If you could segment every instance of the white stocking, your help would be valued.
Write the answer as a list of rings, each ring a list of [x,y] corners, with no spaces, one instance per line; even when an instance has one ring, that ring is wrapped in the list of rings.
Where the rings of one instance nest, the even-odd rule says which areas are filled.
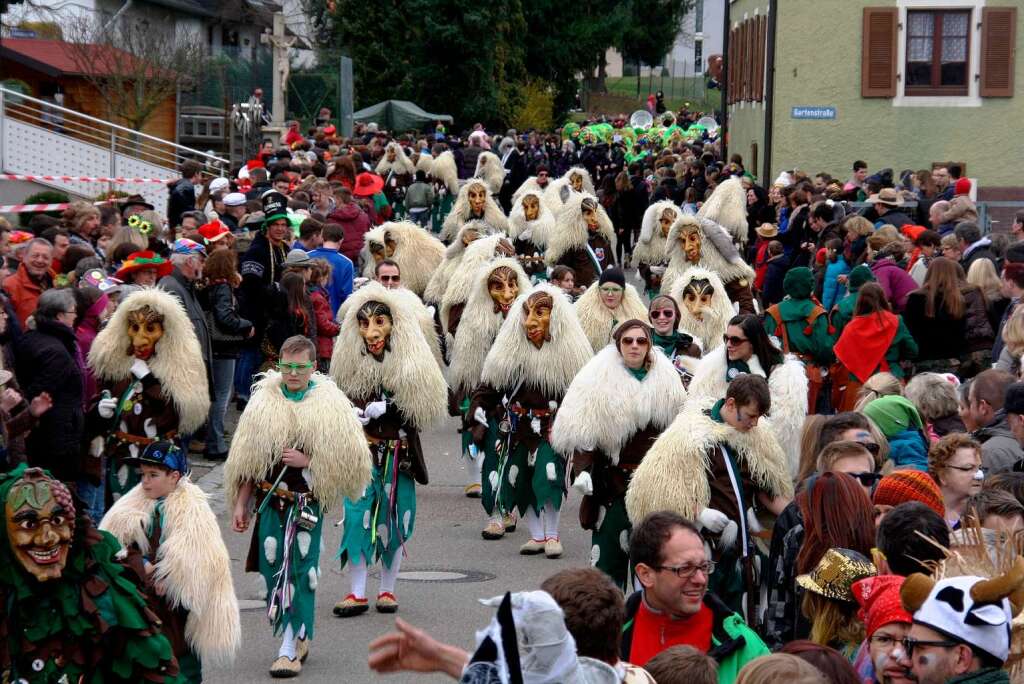
[[[544,525],[539,517],[532,507],[528,507],[523,515],[525,521],[529,530],[530,534],[532,540],[540,542],[546,539],[544,532]]]
[[[350,564],[350,572],[351,594],[360,599],[366,599],[367,564],[361,555],[357,563],[354,559]]]
[[[278,657],[285,657],[291,660],[296,660],[295,636],[292,626],[289,622],[286,626],[284,633],[282,642],[279,651]]]
[[[545,535],[544,539],[559,539],[558,531],[560,516],[560,510],[550,505],[546,505],[542,509]]]
[[[467,484],[472,484],[481,485],[483,453],[478,451],[476,458],[472,457],[468,450],[463,452],[463,458],[467,475]]]
[[[394,594],[395,585],[400,569],[402,558],[401,550],[398,550],[394,555],[391,566],[389,567],[382,563],[380,590],[381,593],[386,592]]]

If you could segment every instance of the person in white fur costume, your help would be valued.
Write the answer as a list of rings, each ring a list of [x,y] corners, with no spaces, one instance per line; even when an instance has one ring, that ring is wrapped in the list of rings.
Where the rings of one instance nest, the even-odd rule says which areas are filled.
[[[597,353],[609,343],[618,325],[628,319],[646,319],[647,309],[633,285],[626,283],[623,271],[615,266],[602,272],[598,281],[590,286],[574,304],[576,315],[595,353]]]
[[[459,190],[454,206],[444,222],[440,237],[446,242],[454,240],[461,228],[471,221],[480,221],[488,225],[490,231],[508,233],[508,222],[506,217],[484,181],[480,179],[471,179]]]
[[[474,175],[474,178],[482,179],[486,184],[492,196],[497,196],[501,189],[506,174],[506,170],[502,164],[500,158],[492,152],[485,151],[479,155]]]
[[[376,264],[385,259],[391,259],[399,265],[403,286],[421,297],[431,277],[444,258],[445,247],[437,238],[419,226],[409,221],[387,222],[368,231],[364,236],[363,265],[363,276],[374,280]]]
[[[544,191],[544,200],[553,214],[557,215],[565,203],[575,194],[584,194],[595,195],[595,189],[590,174],[584,167],[578,166],[569,169],[564,175],[548,184]]]
[[[394,216],[399,219],[404,218],[406,211],[404,203],[407,188],[412,183],[415,176],[416,168],[400,143],[391,141],[387,146],[384,154],[375,169],[376,173],[384,179],[384,194],[394,210]]]
[[[695,337],[699,342],[704,353],[708,353],[723,344],[723,338],[729,321],[735,314],[733,306],[729,299],[721,280],[715,273],[699,267],[693,267],[674,282],[671,291],[671,296],[680,306],[680,317],[677,325],[679,330]]]
[[[537,190],[527,190],[514,199],[509,219],[509,236],[512,240],[518,257],[524,269],[532,278],[543,279],[546,273],[544,254],[549,237],[553,233],[555,226],[555,217],[543,202],[541,192]]]
[[[645,290],[648,297],[652,298],[660,292],[662,279],[669,262],[667,250],[669,231],[682,212],[676,204],[670,200],[663,200],[650,205],[645,212],[642,220],[639,240],[634,248],[632,264],[638,271],[645,284]]]

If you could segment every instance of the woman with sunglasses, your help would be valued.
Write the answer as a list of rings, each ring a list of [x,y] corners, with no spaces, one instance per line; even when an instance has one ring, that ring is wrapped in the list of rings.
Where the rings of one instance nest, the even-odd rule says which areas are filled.
[[[595,353],[605,347],[611,340],[616,327],[621,321],[645,318],[647,313],[639,294],[631,284],[627,284],[622,269],[613,267],[601,272],[598,283],[590,285],[574,305],[577,318]]]
[[[591,562],[610,577],[625,590],[628,573],[628,555],[622,542],[628,538],[631,527],[625,508],[624,497],[631,477],[659,433],[671,423],[684,404],[686,393],[673,366],[664,355],[654,351],[652,330],[642,320],[632,319],[619,326],[614,335],[614,346],[607,346],[585,365],[575,377],[567,392],[552,428],[552,444],[558,452],[572,457],[574,488],[583,495],[580,511],[580,524],[592,532]]]
[[[971,496],[981,491],[985,475],[982,465],[981,446],[977,441],[962,433],[958,433],[945,436],[932,446],[928,454],[928,471],[939,486],[945,506],[947,524],[954,529],[959,528],[962,514],[966,503]]]
[[[771,426],[786,454],[792,475],[796,474],[799,462],[801,429],[807,413],[808,384],[803,364],[794,356],[783,354],[770,339],[760,318],[754,314],[739,314],[730,319],[723,338],[723,344],[705,355],[699,363],[689,389],[691,399],[707,407],[725,395],[728,385],[741,374],[750,373],[767,378],[772,399]]]
[[[653,329],[652,338],[652,347],[660,349],[677,368],[682,374],[684,370],[684,362],[678,358],[684,356],[699,359],[701,355],[701,350],[699,345],[691,335],[686,332],[682,332],[677,329],[680,318],[680,310],[678,305],[672,297],[665,295],[660,295],[653,298],[648,307],[648,318]],[[689,363],[685,367],[693,368]]]

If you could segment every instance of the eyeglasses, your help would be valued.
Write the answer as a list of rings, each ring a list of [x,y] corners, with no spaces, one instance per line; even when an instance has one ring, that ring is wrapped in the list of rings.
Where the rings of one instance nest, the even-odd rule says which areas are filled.
[[[856,473],[847,473],[852,477],[858,480],[862,486],[869,487],[876,483],[883,476],[879,473],[871,472],[860,472]]]
[[[941,641],[935,641],[919,640],[908,637],[901,640],[904,652],[908,658],[912,657],[914,650],[919,647],[933,647],[950,648],[958,646],[961,642],[949,640]]]
[[[312,369],[314,365],[313,362],[299,363],[290,363],[278,362],[277,365],[278,370],[283,374],[295,375]]]
[[[712,561],[705,561],[704,563],[698,564],[686,564],[678,566],[655,566],[655,570],[663,570],[671,572],[681,579],[689,579],[699,570],[706,576],[712,575],[716,567],[716,562]]]
[[[393,275],[395,276],[387,275],[378,276],[378,280],[383,283],[384,282],[396,282],[396,283],[400,281],[400,275]]]
[[[599,289],[602,294],[621,294],[624,289],[616,286],[603,286],[599,288]]]
[[[901,640],[887,634],[878,634],[870,636],[868,641],[876,643],[885,648],[891,647],[897,643],[901,643]]]
[[[621,341],[623,346],[629,346],[636,345],[644,347],[649,345],[649,341],[646,337],[643,336],[639,337],[623,337]]]
[[[725,334],[727,335],[723,335],[723,340],[726,345],[739,346],[749,341],[748,338],[744,338],[736,336],[732,336]]]
[[[978,466],[972,465],[958,466],[950,464],[947,464],[947,468],[955,469],[956,470],[967,473],[970,472],[977,472],[979,471],[984,473],[986,469],[979,465]]]
[[[880,452],[881,447],[878,443],[872,442],[858,442],[873,456],[877,456]]]
[[[674,310],[668,309],[663,310],[654,310],[650,311],[649,315],[652,320],[656,320],[662,318],[670,319],[674,318],[675,314]]]

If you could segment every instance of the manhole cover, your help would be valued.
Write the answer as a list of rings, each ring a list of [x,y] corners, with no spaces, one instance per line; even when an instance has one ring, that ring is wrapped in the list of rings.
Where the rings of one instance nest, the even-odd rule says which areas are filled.
[[[409,569],[400,572],[397,579],[401,581],[418,582],[433,582],[462,583],[483,582],[495,579],[495,575],[479,571],[473,570],[450,568],[426,567],[425,568]],[[379,573],[373,573],[373,577],[379,577]]]

